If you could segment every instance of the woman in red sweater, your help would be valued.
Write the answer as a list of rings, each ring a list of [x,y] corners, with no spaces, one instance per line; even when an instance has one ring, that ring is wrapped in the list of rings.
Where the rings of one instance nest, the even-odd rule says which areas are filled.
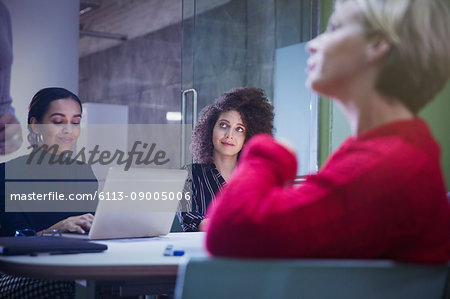
[[[390,1],[386,0],[337,0],[327,31],[307,44],[309,52],[307,85],[315,91],[336,101],[342,106],[351,125],[352,134],[330,158],[317,174],[310,175],[301,186],[289,186],[296,174],[296,157],[290,149],[267,135],[253,137],[242,152],[239,164],[229,183],[220,194],[214,207],[208,211],[210,219],[206,241],[208,252],[218,256],[269,258],[289,257],[326,258],[381,258],[412,262],[435,263],[448,261],[450,254],[450,210],[440,165],[440,149],[425,122],[417,117],[417,112],[441,90],[450,75],[450,19],[445,5],[439,0]]]

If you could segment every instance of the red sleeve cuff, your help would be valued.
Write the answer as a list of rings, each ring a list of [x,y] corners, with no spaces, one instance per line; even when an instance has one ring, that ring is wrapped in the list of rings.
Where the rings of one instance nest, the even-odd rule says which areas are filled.
[[[246,144],[240,156],[240,162],[256,159],[262,159],[267,167],[271,169],[276,176],[282,183],[294,179],[297,173],[297,160],[294,154],[276,141],[272,136],[265,134],[260,134],[251,138]]]

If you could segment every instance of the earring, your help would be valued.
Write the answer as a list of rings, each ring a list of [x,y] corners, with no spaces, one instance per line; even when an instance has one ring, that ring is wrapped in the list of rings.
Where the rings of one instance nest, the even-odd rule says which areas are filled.
[[[37,143],[39,144],[43,144],[43,137],[42,133],[38,133],[40,134],[37,134]]]
[[[33,145],[38,146],[43,143],[43,135],[40,133],[38,134],[34,132],[31,132],[28,136],[28,140],[32,146]]]

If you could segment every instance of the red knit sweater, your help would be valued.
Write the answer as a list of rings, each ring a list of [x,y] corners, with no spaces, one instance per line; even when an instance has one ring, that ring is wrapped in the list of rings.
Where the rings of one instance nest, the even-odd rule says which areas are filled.
[[[231,180],[217,197],[217,204],[207,212],[210,218],[206,241],[207,250],[212,254],[219,256],[265,258],[351,258],[364,259],[381,258],[412,262],[434,263],[448,261],[450,254],[450,209],[440,167],[440,151],[427,126],[421,119],[397,122],[373,129],[354,138],[347,139],[316,175],[310,175],[301,186],[287,186],[295,177],[297,164],[295,156],[266,135],[255,136],[246,146],[241,155],[239,164]]]

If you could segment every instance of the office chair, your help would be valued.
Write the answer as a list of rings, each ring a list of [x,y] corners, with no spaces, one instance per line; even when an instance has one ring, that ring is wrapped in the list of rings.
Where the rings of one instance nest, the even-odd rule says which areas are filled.
[[[204,258],[196,257],[185,260],[180,266],[175,291],[175,298],[182,299],[188,299],[255,298],[259,299],[286,298],[319,299],[323,298],[344,299],[369,299],[373,298],[394,299],[449,299],[444,297],[445,287],[448,275],[449,266],[445,265],[435,266],[404,264],[386,260],[249,260],[242,259]]]

